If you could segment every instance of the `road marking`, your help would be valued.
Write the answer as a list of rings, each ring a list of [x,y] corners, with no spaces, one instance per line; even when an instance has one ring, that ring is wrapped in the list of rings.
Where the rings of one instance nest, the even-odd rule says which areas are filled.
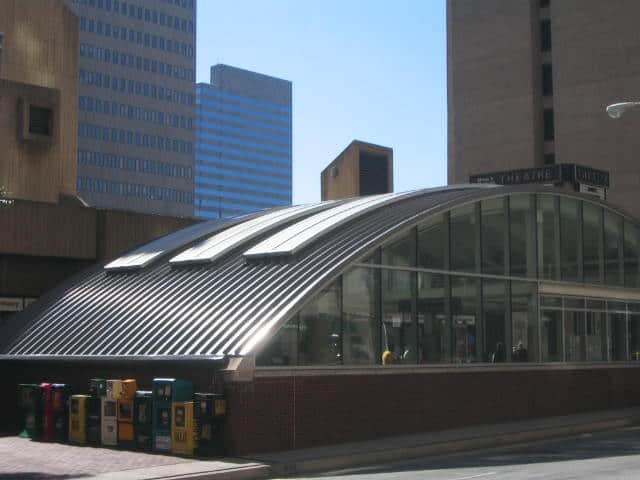
[[[494,475],[498,473],[499,472],[488,472],[486,473],[469,476],[463,477],[459,477],[449,480],[465,480],[482,477],[485,476]]]

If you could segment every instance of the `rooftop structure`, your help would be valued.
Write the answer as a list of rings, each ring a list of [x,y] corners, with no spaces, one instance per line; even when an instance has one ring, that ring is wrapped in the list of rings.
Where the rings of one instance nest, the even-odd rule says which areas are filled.
[[[321,173],[321,200],[332,200],[374,194],[389,193],[393,191],[393,149],[369,143],[354,139]]]

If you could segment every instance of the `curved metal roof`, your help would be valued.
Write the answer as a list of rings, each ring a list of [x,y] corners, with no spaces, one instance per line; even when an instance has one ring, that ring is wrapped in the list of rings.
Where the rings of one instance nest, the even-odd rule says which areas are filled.
[[[166,254],[142,268],[132,271],[109,272],[101,268],[93,270],[80,281],[65,288],[34,311],[26,326],[6,350],[6,354],[24,356],[117,356],[208,357],[222,355],[245,355],[295,313],[319,290],[335,279],[351,264],[366,256],[389,237],[433,214],[470,201],[515,191],[541,192],[538,187],[516,188],[467,185],[423,190],[407,195],[395,195],[394,200],[349,219],[338,228],[324,232],[292,256],[254,259],[245,259],[243,253],[270,236],[291,226],[278,224],[274,229],[239,244],[231,251],[211,262],[189,265],[172,266]]]

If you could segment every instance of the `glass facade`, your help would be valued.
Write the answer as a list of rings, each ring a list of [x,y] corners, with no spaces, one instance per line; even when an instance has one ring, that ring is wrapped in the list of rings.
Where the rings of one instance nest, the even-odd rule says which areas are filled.
[[[78,171],[77,193],[92,206],[177,216],[193,216],[194,192],[195,120],[195,34],[196,0],[65,0],[65,4],[79,16]]]
[[[298,352],[306,335],[299,327],[297,342],[283,340],[296,325],[301,325],[308,311],[323,303],[325,320],[317,341],[322,344],[322,361],[297,360],[297,365],[320,364],[368,365],[393,364],[586,362],[640,361],[640,292],[631,290],[638,287],[639,231],[636,224],[599,204],[562,195],[544,194],[512,194],[463,205],[431,216],[389,240],[367,257],[367,262],[349,267],[332,288],[319,294],[277,334],[265,351],[279,350],[273,361],[260,357],[257,365],[277,365],[282,357],[291,357],[291,343],[297,343]],[[339,349],[328,338],[340,343],[341,357],[333,353]]]
[[[211,72],[211,84],[200,83],[196,87],[196,118],[195,211],[196,217],[209,218],[230,217],[262,209],[292,204],[292,131],[291,86],[290,82],[224,65],[215,65]]]

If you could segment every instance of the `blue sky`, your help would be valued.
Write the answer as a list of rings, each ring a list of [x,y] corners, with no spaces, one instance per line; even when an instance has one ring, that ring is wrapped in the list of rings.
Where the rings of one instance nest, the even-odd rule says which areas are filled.
[[[393,147],[395,191],[446,184],[446,21],[444,0],[324,0],[320,1],[302,0],[199,0],[197,31],[197,82],[208,82],[210,65],[224,63],[293,81],[293,203],[313,202],[320,199],[320,172],[353,138]]]

